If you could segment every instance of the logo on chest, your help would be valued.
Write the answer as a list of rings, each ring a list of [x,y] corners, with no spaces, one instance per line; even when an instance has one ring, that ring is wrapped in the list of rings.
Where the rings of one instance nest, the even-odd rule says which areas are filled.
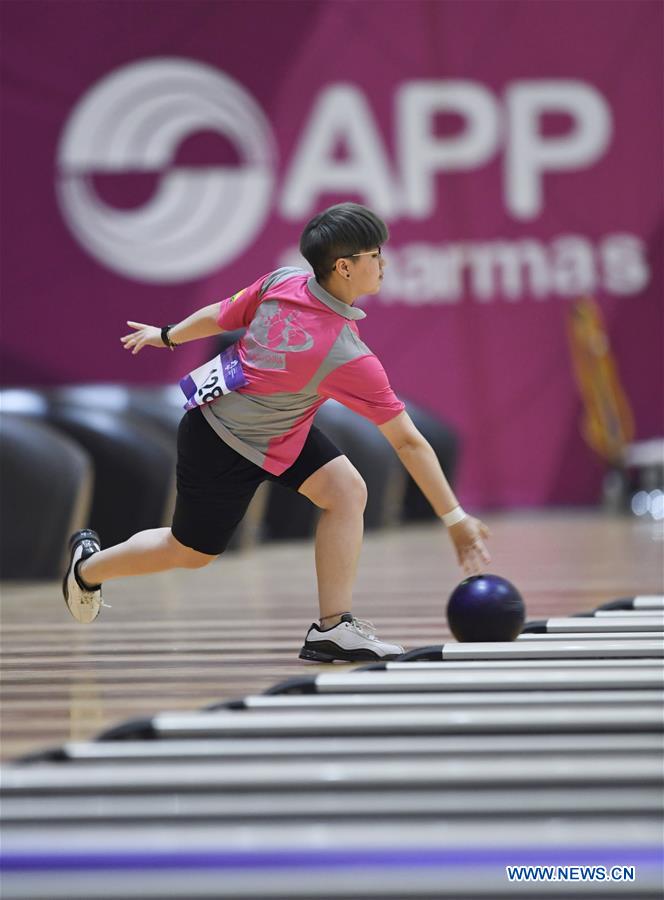
[[[286,310],[276,301],[265,301],[260,305],[245,337],[245,344],[248,362],[257,368],[284,369],[286,365],[286,354],[302,352],[311,349],[314,345],[314,339],[301,324],[301,314],[296,310]]]

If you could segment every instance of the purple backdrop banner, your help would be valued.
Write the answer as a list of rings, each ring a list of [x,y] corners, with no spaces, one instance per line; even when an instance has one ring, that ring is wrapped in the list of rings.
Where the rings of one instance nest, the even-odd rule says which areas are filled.
[[[396,392],[454,424],[465,446],[458,490],[466,502],[487,506],[595,501],[603,468],[579,435],[580,406],[566,344],[565,309],[580,295],[596,296],[604,313],[624,387],[634,409],[638,439],[662,434],[662,4],[655,0],[458,2],[331,0],[264,2],[5,0],[2,4],[2,346],[5,386],[97,381],[175,383],[213,350],[201,345],[131,357],[120,348],[126,319],[163,325],[236,291],[276,265],[298,260],[297,241],[302,225],[316,211],[343,198],[362,201],[384,216],[392,229],[384,291],[366,301],[362,336],[385,364]]]

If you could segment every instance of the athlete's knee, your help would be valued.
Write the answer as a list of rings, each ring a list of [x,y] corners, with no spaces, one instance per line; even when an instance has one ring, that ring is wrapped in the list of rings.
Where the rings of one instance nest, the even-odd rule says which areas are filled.
[[[331,480],[325,493],[325,508],[332,510],[342,510],[363,513],[367,502],[367,487],[360,473],[348,462],[347,466],[337,472],[335,477]]]
[[[196,550],[181,543],[171,534],[170,539],[170,548],[171,556],[174,567],[192,569],[203,568],[216,559],[216,555],[210,555]]]
[[[345,456],[340,456],[328,463],[307,479],[300,488],[300,491],[319,507],[326,510],[341,510],[363,512],[367,502],[367,491],[365,483],[360,474]]]
[[[357,511],[364,512],[367,502],[368,495],[366,483],[357,470],[353,467],[352,471],[344,481],[342,491],[342,495],[339,502],[345,506]]]

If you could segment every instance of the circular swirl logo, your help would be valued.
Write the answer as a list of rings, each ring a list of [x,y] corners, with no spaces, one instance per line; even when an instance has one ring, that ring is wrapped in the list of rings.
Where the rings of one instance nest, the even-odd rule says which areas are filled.
[[[270,125],[254,98],[239,84],[219,70],[190,59],[158,58],[136,62],[113,72],[91,87],[76,105],[64,127],[58,148],[56,192],[63,215],[76,240],[97,260],[117,272],[140,281],[155,283],[179,282],[198,278],[230,262],[249,245],[264,223],[268,213],[274,182],[275,147]],[[137,208],[120,209],[103,202],[93,184],[94,176],[137,172],[157,176],[156,187],[148,201]],[[199,132],[215,132],[231,144],[240,160],[238,165],[190,166],[173,163],[183,141]]]

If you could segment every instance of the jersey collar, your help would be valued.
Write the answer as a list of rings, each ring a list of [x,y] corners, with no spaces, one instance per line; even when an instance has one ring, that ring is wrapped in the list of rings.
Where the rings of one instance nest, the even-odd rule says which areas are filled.
[[[314,277],[310,277],[307,283],[307,287],[311,294],[333,311],[347,319],[352,320],[359,320],[366,317],[366,313],[362,310],[353,306],[349,306],[333,296],[328,292],[318,283]]]

